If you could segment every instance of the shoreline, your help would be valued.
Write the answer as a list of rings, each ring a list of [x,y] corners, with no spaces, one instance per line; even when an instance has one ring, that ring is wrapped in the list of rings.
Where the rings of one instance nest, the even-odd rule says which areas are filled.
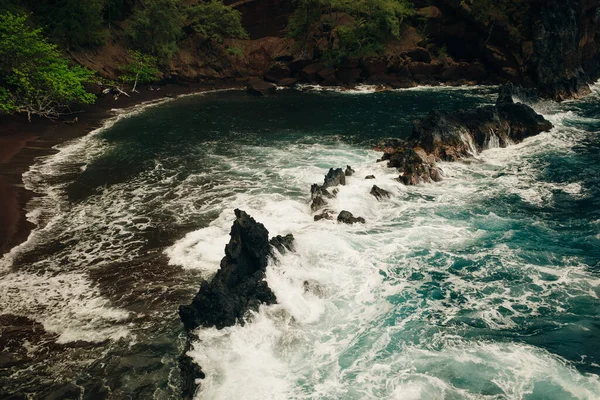
[[[25,115],[14,115],[0,118],[0,258],[27,240],[31,231],[37,227],[26,219],[26,206],[36,194],[26,189],[23,184],[22,176],[35,162],[37,158],[51,155],[57,152],[55,146],[86,135],[102,126],[105,121],[114,115],[113,109],[122,110],[148,102],[222,89],[240,89],[245,87],[245,80],[214,83],[194,83],[182,85],[172,84],[158,87],[160,90],[149,90],[148,86],[141,87],[138,93],[131,94],[131,97],[121,96],[115,101],[112,95],[99,96],[93,105],[82,107],[82,112],[66,119],[78,118],[77,123],[66,123],[62,120],[53,121],[41,118],[34,118],[29,123]]]

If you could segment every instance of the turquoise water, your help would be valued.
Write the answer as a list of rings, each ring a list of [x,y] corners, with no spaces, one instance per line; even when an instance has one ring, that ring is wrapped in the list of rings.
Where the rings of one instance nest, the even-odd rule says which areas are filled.
[[[246,326],[200,330],[191,354],[207,374],[197,396],[208,399],[600,399],[600,351],[595,343],[600,334],[600,94],[564,104],[538,103],[533,106],[555,124],[554,130],[505,149],[489,149],[465,163],[442,164],[444,182],[407,188],[394,180],[398,173],[374,162],[380,155],[370,149],[380,138],[408,136],[412,121],[433,109],[452,110],[494,102],[495,88],[425,88],[373,94],[367,90],[347,93],[280,91],[277,96],[257,99],[232,91],[187,97],[118,117],[96,133],[64,146],[58,154],[38,162],[25,177],[27,186],[47,195],[31,203],[29,217],[41,225],[28,242],[4,258],[0,296],[3,309],[38,320],[61,349],[52,351],[52,364],[34,355],[29,373],[1,379],[5,387],[36,393],[71,381],[83,388],[83,397],[176,398],[178,380],[176,359],[182,347],[183,333],[176,314],[178,304],[190,301],[201,280],[217,270],[236,207],[243,209],[265,225],[272,235],[294,233],[298,251],[278,257],[269,267],[267,280],[280,302],[248,317]],[[330,206],[337,211],[347,210],[366,219],[365,226],[341,226],[329,221],[314,222],[308,205],[310,184],[321,181],[328,168],[349,165],[357,171]],[[393,193],[391,200],[380,202],[368,194],[373,183]],[[373,173],[375,182],[362,179]]]

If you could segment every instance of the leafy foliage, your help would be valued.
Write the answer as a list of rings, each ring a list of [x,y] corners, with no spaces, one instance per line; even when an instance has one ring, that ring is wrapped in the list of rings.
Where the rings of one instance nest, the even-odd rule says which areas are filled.
[[[386,41],[395,38],[399,38],[401,34],[401,25],[406,17],[413,15],[414,11],[411,3],[407,0],[299,0],[295,11],[291,17],[288,27],[288,33],[306,46],[307,42],[312,39],[316,41],[322,38],[326,38],[328,43],[325,58],[333,59],[347,57],[360,57],[368,54],[381,52]]]
[[[61,56],[55,45],[48,43],[42,35],[40,29],[32,29],[27,22],[27,16],[5,13],[0,15],[0,111],[5,113],[22,112],[48,117],[55,117],[68,110],[69,106],[75,103],[93,103],[96,98],[85,90],[84,83],[90,79],[93,73],[80,66],[70,67],[68,61]]]
[[[134,8],[135,0],[105,0],[104,18],[109,25],[114,21],[122,21],[129,16],[130,16]]]
[[[159,61],[163,62],[167,62],[177,49],[177,43],[183,34],[182,30],[183,20],[182,7],[181,0],[143,0],[135,9],[128,27],[127,32],[134,46],[138,49],[144,52],[158,57]]]
[[[28,0],[29,11],[31,10],[42,25],[46,27],[49,34],[53,41],[70,48],[88,47],[103,44],[107,36],[107,31],[105,28],[103,18],[107,0],[50,0],[46,1],[32,0]]]
[[[244,55],[243,49],[239,47],[228,47],[227,49],[227,53],[232,56],[237,57],[243,57]]]
[[[522,23],[525,16],[529,12],[530,3],[517,0],[461,0],[461,5],[471,11],[476,20],[484,24],[488,24],[502,20],[504,21],[513,20],[518,23]]]
[[[241,23],[241,13],[229,6],[224,5],[222,0],[209,0],[187,8],[187,16],[192,29],[198,34],[208,39],[214,40],[218,42],[222,42],[224,38],[232,38],[247,39],[248,35]]]
[[[124,82],[129,82],[134,84],[133,91],[138,83],[149,83],[155,81],[160,76],[160,72],[157,66],[158,62],[157,58],[137,51],[132,51],[130,54],[132,58],[132,62],[122,67],[123,74],[121,78]]]

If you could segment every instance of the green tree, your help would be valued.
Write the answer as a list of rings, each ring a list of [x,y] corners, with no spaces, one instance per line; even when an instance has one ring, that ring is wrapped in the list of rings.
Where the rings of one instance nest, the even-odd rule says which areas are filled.
[[[312,39],[316,41],[325,36],[329,45],[324,58],[337,59],[348,56],[361,57],[370,53],[379,53],[387,41],[394,38],[399,38],[401,34],[401,26],[405,18],[414,14],[414,10],[411,2],[407,0],[298,0],[295,12],[291,15],[287,33],[301,42],[303,47]],[[343,15],[350,17],[343,19]]]
[[[180,0],[143,0],[135,9],[127,29],[127,32],[134,46],[138,49],[144,52],[158,57],[159,61],[166,63],[177,50],[177,42],[182,36],[183,14]]]
[[[134,8],[135,0],[105,0],[106,5],[104,11],[104,17],[107,22],[109,26],[115,21],[121,21],[125,20],[129,16],[130,16]]]
[[[133,51],[129,53],[132,58],[132,62],[126,65],[121,68],[123,74],[121,78],[125,82],[133,83],[132,92],[135,92],[138,83],[149,83],[155,81],[160,76],[160,72],[157,66],[157,58],[137,51]]]
[[[36,19],[43,25],[47,27],[47,31],[52,41],[69,48],[77,48],[95,46],[103,44],[107,37],[107,31],[104,25],[104,16],[107,0],[50,0],[46,1],[34,0],[27,0],[29,9],[33,12]]]
[[[77,103],[94,103],[95,96],[87,92],[84,87],[84,83],[90,80],[93,73],[85,68],[78,66],[70,67],[68,61],[61,56],[55,45],[48,43],[42,35],[40,29],[33,29],[27,24],[28,16],[5,13],[0,15],[0,111],[5,113],[22,112],[27,113],[29,118],[33,114],[49,118],[53,118],[70,111],[70,106]]]
[[[196,33],[208,39],[214,40],[221,43],[226,38],[232,38],[247,39],[248,35],[241,23],[241,13],[229,6],[224,5],[222,0],[210,0],[187,8],[186,12],[189,24]]]
[[[294,38],[300,41],[302,49],[304,50],[310,37],[312,32],[317,25],[323,13],[327,6],[331,6],[331,2],[324,0],[298,0],[296,3],[296,10],[290,17],[287,29],[289,35]]]

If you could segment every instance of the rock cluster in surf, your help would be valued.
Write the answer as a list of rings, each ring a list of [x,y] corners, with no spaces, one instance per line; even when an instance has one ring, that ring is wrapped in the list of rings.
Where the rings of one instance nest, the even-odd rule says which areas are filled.
[[[323,208],[329,203],[324,199],[333,199],[337,194],[337,188],[330,191],[327,189],[346,184],[346,173],[342,168],[335,169],[331,168],[325,177],[323,185],[313,184],[311,187],[311,208],[313,212],[315,212]],[[348,165],[347,170],[353,171],[352,170]]]
[[[348,165],[345,171],[341,168],[331,168],[326,175],[324,181],[323,185],[313,184],[311,187],[311,211],[316,212],[323,209],[321,213],[314,216],[314,221],[327,220],[334,220],[334,211],[329,209],[324,209],[328,204],[326,199],[334,199],[339,191],[336,189],[329,191],[330,188],[346,184],[346,177],[350,177],[354,175],[356,171],[352,167]],[[365,223],[365,219],[361,217],[355,218],[352,214],[347,211],[342,211],[337,218],[337,222],[350,224],[359,223]]]
[[[455,161],[476,155],[480,151],[493,147],[505,147],[510,144],[518,143],[529,137],[551,129],[552,124],[526,104],[516,103],[512,100],[517,90],[511,85],[506,85],[501,88],[496,104],[452,113],[433,111],[425,118],[414,122],[413,132],[408,140],[390,139],[381,142],[377,148],[385,153],[380,161],[388,161],[388,166],[399,169],[400,174],[399,181],[407,185],[441,181],[443,172],[435,164],[440,161]]]
[[[370,193],[372,195],[379,201],[380,201],[386,198],[390,198],[391,197],[391,193],[390,192],[378,187],[379,186],[374,185],[371,190]]]
[[[179,315],[188,333],[188,340],[185,352],[179,361],[182,375],[182,391],[185,398],[191,398],[196,390],[195,379],[204,379],[204,373],[186,354],[190,347],[190,332],[199,327],[214,327],[218,329],[244,322],[244,317],[249,310],[257,311],[261,304],[274,304],[278,300],[264,279],[269,259],[274,255],[273,248],[282,253],[293,250],[294,242],[294,235],[278,236],[269,240],[269,233],[263,224],[257,222],[243,210],[235,209],[236,218],[230,233],[231,238],[225,249],[225,257],[221,260],[220,268],[212,280],[202,282],[200,289],[191,304],[180,306]]]

